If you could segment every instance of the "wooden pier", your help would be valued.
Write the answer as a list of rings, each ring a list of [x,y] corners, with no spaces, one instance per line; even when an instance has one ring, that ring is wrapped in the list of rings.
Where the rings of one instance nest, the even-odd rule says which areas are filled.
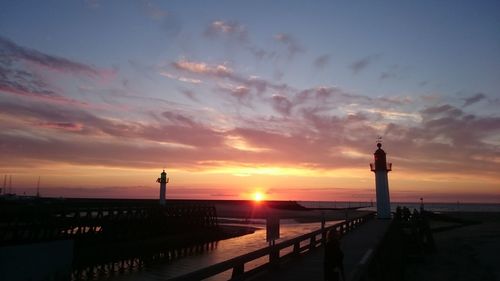
[[[0,202],[0,246],[42,242],[58,240],[73,240],[77,242],[114,241],[152,238],[159,236],[174,235],[202,229],[209,229],[217,227],[217,217],[215,207],[207,205],[175,202],[161,207],[156,200],[124,200],[102,199],[55,199],[47,200],[41,199],[29,201],[6,201]]]
[[[379,220],[373,219],[365,223],[354,230],[346,234],[341,241],[341,246],[345,255],[344,260],[344,267],[347,280],[352,281],[363,280],[366,273],[373,259],[378,253],[379,248],[390,227],[392,220]],[[323,280],[323,264],[324,252],[322,247],[318,247],[298,259],[291,260],[282,264],[280,267],[274,270],[264,272],[248,280],[258,281],[283,280],[292,281],[315,280]]]
[[[69,242],[72,259],[72,274],[56,280],[93,280],[100,277],[138,270],[146,264],[159,260],[168,261],[197,252],[213,249],[215,241],[225,237],[218,225],[215,207],[205,204],[177,201],[161,207],[156,200],[73,199],[38,199],[32,200],[0,201],[0,249],[22,249],[26,245],[48,245],[55,242]],[[17,258],[18,263],[23,263],[22,258]],[[27,257],[29,251],[23,251]]]
[[[374,220],[373,214],[353,219],[285,241],[231,259],[187,274],[169,279],[171,281],[203,280],[231,270],[231,280],[253,280],[257,281],[278,280],[323,280],[323,244],[328,230],[335,229],[343,235],[341,243],[345,256],[345,267],[348,280],[361,280],[364,275],[373,270],[369,267],[373,264],[373,259],[385,254],[381,249],[385,239],[387,239],[392,220]],[[261,265],[247,270],[245,265],[264,257],[268,257],[268,261]]]

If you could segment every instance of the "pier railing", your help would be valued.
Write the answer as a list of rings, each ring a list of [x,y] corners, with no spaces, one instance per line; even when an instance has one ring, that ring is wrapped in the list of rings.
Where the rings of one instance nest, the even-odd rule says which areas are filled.
[[[139,200],[135,203],[130,200],[125,204],[113,201],[91,202],[68,200],[47,203],[35,201],[31,202],[0,202],[0,246],[22,244],[60,240],[88,241],[92,243],[98,241],[134,240],[190,232],[189,230],[212,229],[217,227],[217,215],[215,206],[190,204],[170,204],[166,206],[160,206],[156,204],[147,204]]]
[[[325,242],[327,232],[333,229],[337,230],[342,236],[353,230],[365,222],[373,218],[374,214],[368,215],[352,219],[299,236],[273,245],[215,264],[189,273],[184,275],[168,279],[168,281],[177,281],[202,280],[222,273],[231,270],[231,280],[242,280],[264,270],[279,266],[280,263],[295,256],[299,256],[320,246]],[[257,267],[245,272],[245,264],[268,256],[268,261]],[[282,256],[280,252],[286,252]]]

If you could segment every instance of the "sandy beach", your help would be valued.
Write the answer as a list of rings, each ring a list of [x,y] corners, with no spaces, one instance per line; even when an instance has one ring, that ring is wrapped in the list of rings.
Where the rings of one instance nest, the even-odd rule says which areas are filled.
[[[441,228],[442,231],[434,232],[434,238],[436,243],[437,249],[436,253],[424,255],[422,259],[415,260],[407,264],[405,270],[405,280],[426,280],[430,281],[434,280],[439,281],[448,280],[458,281],[485,280],[500,280],[500,213],[472,213],[447,213],[446,215],[470,221],[477,221],[477,224],[467,225],[462,226],[456,225],[449,225],[443,229],[443,223],[431,221],[431,228]]]

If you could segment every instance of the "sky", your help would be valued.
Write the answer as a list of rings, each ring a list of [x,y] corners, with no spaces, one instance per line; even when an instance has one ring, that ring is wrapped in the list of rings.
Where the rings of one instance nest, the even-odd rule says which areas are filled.
[[[248,199],[258,190],[269,200],[369,201],[375,199],[374,175],[369,169],[379,136],[394,170],[389,173],[389,187],[392,201],[464,202],[500,202],[500,1],[131,1],[95,1],[1,1],[0,9],[0,176],[12,182],[13,192],[34,194],[39,176],[42,196],[133,198],[157,198],[159,190],[156,180],[163,168],[168,172],[167,198]]]

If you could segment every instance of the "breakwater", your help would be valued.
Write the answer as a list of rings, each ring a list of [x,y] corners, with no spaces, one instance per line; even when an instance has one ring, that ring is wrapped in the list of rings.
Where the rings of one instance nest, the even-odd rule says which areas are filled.
[[[229,236],[218,227],[216,208],[207,204],[195,204],[185,201],[172,202],[166,206],[159,206],[155,200],[70,199],[38,199],[0,201],[0,246],[10,247],[50,243],[54,241],[71,241],[73,258],[72,263],[72,280],[90,280],[103,275],[109,275],[137,269],[148,263],[158,260],[171,260],[198,251],[214,248],[214,242]],[[22,256],[18,261],[22,265]]]

